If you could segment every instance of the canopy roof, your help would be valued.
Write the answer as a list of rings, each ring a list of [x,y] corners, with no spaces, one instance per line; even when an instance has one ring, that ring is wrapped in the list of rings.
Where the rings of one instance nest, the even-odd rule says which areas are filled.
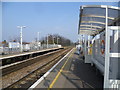
[[[77,33],[81,34],[94,35],[96,35],[97,34],[105,28],[106,22],[105,24],[106,20],[106,8],[108,8],[108,25],[112,25],[110,24],[117,19],[120,15],[120,8],[118,7],[109,6],[103,5],[84,5],[80,7],[80,13],[79,28],[79,32]]]

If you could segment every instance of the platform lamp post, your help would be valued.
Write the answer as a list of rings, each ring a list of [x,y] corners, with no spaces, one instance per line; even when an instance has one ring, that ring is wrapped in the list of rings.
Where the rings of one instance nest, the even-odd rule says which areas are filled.
[[[26,28],[26,26],[17,26],[17,28],[20,28],[20,52],[23,52],[22,42],[23,42],[22,32],[23,28]]]
[[[48,47],[48,43],[49,43],[48,39],[49,37],[49,33],[47,36],[47,49]]]
[[[39,42],[39,40],[40,32],[37,32],[37,42]]]
[[[55,37],[53,35],[53,45],[55,45],[54,39]]]
[[[57,36],[57,44],[58,46],[58,42],[59,38]]]
[[[39,50],[39,45],[40,41],[39,36],[40,38],[40,32],[37,32],[37,42],[38,48]]]

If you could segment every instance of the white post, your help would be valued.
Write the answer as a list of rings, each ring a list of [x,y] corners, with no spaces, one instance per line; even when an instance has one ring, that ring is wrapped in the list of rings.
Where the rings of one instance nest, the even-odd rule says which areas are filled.
[[[57,36],[57,46],[58,44],[58,40],[59,38]]]
[[[86,64],[87,54],[87,44],[86,46],[87,42],[87,39],[86,41],[87,36],[85,34],[84,41],[85,39],[84,46],[84,50],[85,58],[85,62]]]
[[[20,33],[21,45],[21,53],[23,51],[22,42],[22,27],[20,27]]]
[[[110,46],[110,38],[108,30],[108,7],[106,5],[106,25],[105,30],[106,28],[105,33],[106,33],[105,38],[105,43],[106,41],[105,46],[105,63],[104,76],[104,88],[109,88],[109,61],[110,57],[109,59]]]
[[[39,42],[39,34],[41,33],[38,32],[37,42]]]
[[[90,55],[89,51],[90,53],[90,35],[88,35],[88,52],[87,50],[88,54],[89,55]]]
[[[38,50],[39,48],[39,35],[40,33],[38,31],[37,36],[37,40]]]
[[[53,45],[55,45],[54,40],[54,36],[53,39]]]
[[[47,49],[48,47],[48,36],[50,35],[47,35]]]
[[[24,51],[23,50],[22,43],[23,39],[22,34],[22,29],[26,27],[27,26],[18,26],[16,27],[20,28],[20,40],[21,38],[20,45],[20,52]]]
[[[83,34],[82,37],[82,47],[83,49],[84,38]]]

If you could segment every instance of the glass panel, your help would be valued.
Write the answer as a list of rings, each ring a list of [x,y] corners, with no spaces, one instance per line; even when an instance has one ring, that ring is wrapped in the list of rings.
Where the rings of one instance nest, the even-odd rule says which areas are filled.
[[[85,21],[94,21],[101,22],[105,23],[105,18],[95,17],[82,17],[82,19],[80,20]]]
[[[108,9],[108,17],[112,17],[117,18],[119,14],[120,10],[119,11],[114,9]]]
[[[120,80],[120,58],[110,58],[110,68],[109,79],[112,79],[117,80],[115,79]]]
[[[115,79],[120,80],[120,57],[111,57],[110,60],[110,71],[109,75],[110,77],[108,78],[112,79],[117,80]],[[112,33],[110,37],[111,41],[110,39],[110,53],[120,53],[120,31],[112,30],[111,29]],[[117,38],[117,36],[118,36],[118,37]]]
[[[83,11],[83,15],[94,15],[105,16],[105,8],[93,7],[85,7]]]

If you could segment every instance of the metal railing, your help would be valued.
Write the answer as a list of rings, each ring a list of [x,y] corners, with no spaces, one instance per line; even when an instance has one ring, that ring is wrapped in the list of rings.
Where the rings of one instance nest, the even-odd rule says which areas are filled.
[[[56,48],[60,46],[58,45],[49,44],[47,48],[47,46],[48,45],[44,44],[40,46],[31,46],[27,48],[24,48],[23,46],[23,52],[22,53],[25,52],[37,51],[40,50],[52,48]],[[20,48],[13,48],[5,47],[1,47],[0,50],[0,55],[5,55],[18,54],[22,52],[20,50]]]

